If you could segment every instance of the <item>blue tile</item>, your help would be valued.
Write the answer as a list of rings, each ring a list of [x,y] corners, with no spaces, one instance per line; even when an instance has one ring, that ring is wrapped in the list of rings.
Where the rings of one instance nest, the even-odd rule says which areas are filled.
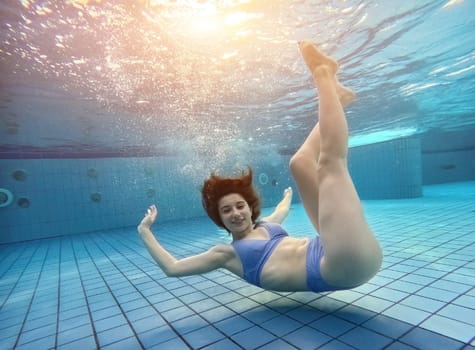
[[[121,340],[132,337],[134,335],[128,324],[126,324],[98,333],[97,332],[97,336],[99,343],[101,347],[110,344],[115,343]]]
[[[224,335],[218,331],[212,326],[208,326],[201,328],[185,334],[184,333],[183,337],[191,346],[191,347],[195,349],[203,347],[211,344],[223,339]]]
[[[187,305],[196,312],[199,313],[216,308],[216,307],[221,306],[219,303],[211,299],[206,299],[190,304]]]
[[[277,317],[281,314],[265,306],[260,306],[260,307],[253,309],[252,310],[240,313],[243,316],[247,319],[256,324],[260,324],[273,318]]]
[[[56,333],[56,324],[51,324],[46,326],[45,326],[21,333],[19,340],[19,344],[29,343],[43,338],[48,336],[55,335]]]
[[[332,338],[312,328],[305,326],[283,337],[283,339],[296,347],[300,349],[313,349],[317,348],[322,345],[329,342]]]
[[[168,326],[161,326],[163,327],[155,328],[151,329],[142,333],[138,334],[139,339],[146,349],[152,348],[152,347],[170,340],[176,338],[177,334]]]
[[[394,342],[384,349],[387,350],[421,350],[409,345],[399,342]]]
[[[466,323],[475,326],[475,311],[469,308],[456,305],[449,304],[443,308],[438,312],[439,315]]]
[[[155,346],[146,347],[147,350],[161,350],[165,349],[182,350],[189,350],[190,348],[183,340],[178,338],[174,338],[158,344],[154,345]]]
[[[78,339],[74,341],[64,344],[58,346],[57,349],[60,350],[76,350],[93,349],[97,348],[97,345],[93,336],[92,335],[84,338]]]
[[[32,341],[27,343],[20,343],[14,348],[19,350],[40,349],[50,349],[54,347],[55,343],[55,335],[49,335]],[[2,343],[2,347],[7,344]]]
[[[218,306],[220,307],[214,308],[215,309],[205,311],[200,314],[200,316],[207,320],[208,322],[213,323],[226,319],[236,314],[234,312],[223,306]]]
[[[126,312],[126,316],[129,321],[133,322],[137,320],[139,320],[152,316],[156,316],[157,312],[152,306],[148,305],[148,306],[133,310]]]
[[[347,304],[342,302],[325,296],[309,303],[308,305],[314,307],[318,310],[325,313],[331,313],[346,306]]]
[[[58,304],[60,306],[58,339],[62,350],[95,347],[87,306],[89,301],[97,334],[112,341],[109,346],[139,347],[133,335],[135,330],[146,349],[174,348],[187,350],[190,346],[179,336],[213,328],[217,338],[205,346],[209,349],[241,348],[236,341],[227,337],[244,337],[242,341],[251,347],[292,349],[304,346],[345,349],[346,345],[334,336],[350,337],[354,326],[358,331],[375,333],[376,343],[385,337],[390,339],[387,349],[418,348],[416,341],[408,342],[411,332],[425,330],[432,338],[435,334],[443,340],[435,346],[446,346],[445,340],[455,341],[455,346],[469,342],[473,334],[473,322],[470,317],[475,305],[475,292],[473,288],[475,265],[470,247],[475,241],[467,215],[462,218],[456,203],[423,206],[425,198],[369,204],[368,219],[375,223],[385,254],[383,269],[374,279],[350,292],[324,293],[272,293],[250,285],[228,272],[221,269],[207,275],[175,279],[165,277],[148,256],[140,240],[127,229],[117,232],[98,232],[93,234],[35,242],[10,248],[14,255],[21,249],[22,259],[3,276],[0,297],[9,294],[17,281],[23,284],[15,290],[15,298],[8,299],[0,312],[0,344],[12,347],[25,320],[21,338],[25,347],[48,348],[54,333],[42,338],[41,329],[56,324]],[[183,246],[184,237],[180,223],[169,224],[176,231],[162,230],[162,238],[181,256],[198,253],[222,239],[214,234],[203,237],[202,222],[198,219],[195,224],[186,227],[186,240],[197,242],[192,246]],[[297,204],[288,223],[298,235],[305,236],[311,227],[297,218],[304,209]],[[441,209],[451,217],[450,233],[440,215]],[[42,275],[30,312],[28,308],[40,271]],[[20,277],[31,258],[35,257],[23,276],[32,276],[30,282]],[[163,313],[172,324],[171,329],[158,312]],[[60,246],[61,250],[61,277],[58,268]],[[120,335],[103,336],[117,329]],[[126,311],[124,316],[114,297]],[[15,309],[7,308],[19,300]],[[56,298],[60,281],[60,299]],[[133,325],[130,330],[125,318]],[[255,340],[255,334],[265,335]],[[98,249],[98,241],[105,243]],[[68,336],[73,329],[77,334]]]
[[[284,341],[280,339],[278,339],[274,341],[263,346],[258,349],[260,350],[297,350],[299,349],[295,347]]]
[[[409,324],[393,318],[382,315],[378,315],[362,324],[363,326],[370,329],[375,331],[380,334],[384,335],[390,338],[396,339],[398,338],[410,330],[413,326]]]
[[[105,350],[109,349],[113,350],[117,349],[126,350],[133,350],[140,349],[141,347],[139,341],[134,337],[129,337],[131,338],[124,339],[112,344],[106,345],[101,347],[101,350]]]
[[[255,348],[271,342],[277,338],[269,332],[259,327],[253,327],[231,336],[231,340],[232,339],[241,346],[246,349]]]
[[[414,295],[412,295],[402,301],[401,304],[402,304],[415,308],[432,313],[436,312],[438,310],[445,305],[444,303],[430,298],[425,298],[420,296]]]
[[[326,334],[333,337],[337,337],[345,333],[349,330],[355,327],[355,324],[349,322],[337,317],[331,315],[327,315],[308,325],[317,330]]]
[[[66,320],[60,320],[58,330],[58,332],[62,332],[71,329],[79,327],[90,323],[90,320],[89,315],[85,314],[87,315],[77,316],[79,317],[70,318]]]
[[[430,317],[421,324],[421,327],[452,338],[464,342],[469,342],[473,338],[474,334],[474,326],[457,320],[452,319],[437,315],[433,315]]]
[[[384,311],[383,314],[397,319],[404,320],[409,323],[415,325],[419,324],[430,316],[430,313],[421,310],[415,309],[401,304],[397,304],[392,307]]]
[[[318,310],[314,308],[307,305],[304,305],[296,309],[290,311],[286,313],[286,315],[302,323],[308,324],[318,319],[327,315],[327,313]]]
[[[47,316],[32,319],[28,318],[23,328],[23,332],[27,331],[46,326],[53,324],[56,324],[57,320],[57,316],[56,314],[52,314]],[[0,328],[0,340],[1,338],[2,331]],[[2,320],[2,322],[2,328],[4,325]]]
[[[117,327],[122,326],[127,324],[127,321],[122,314],[119,314],[114,316],[96,321],[94,323],[95,330],[97,333],[101,332]]]
[[[403,338],[398,339],[403,343],[413,346],[419,349],[438,349],[451,350],[460,349],[464,344],[447,337],[442,336],[438,334],[419,328],[415,328],[407,334],[402,337]]]
[[[283,336],[301,327],[302,327],[302,323],[296,321],[284,315],[281,315],[265,322],[260,324],[261,327],[267,330],[277,336]]]
[[[172,327],[178,332],[183,335],[184,334],[191,332],[204,327],[208,326],[208,321],[207,323],[204,319],[197,315],[193,315],[177,321],[176,321],[172,323]]]
[[[454,292],[442,290],[442,289],[430,287],[425,287],[417,292],[416,294],[421,296],[426,297],[445,302],[449,302],[456,298],[458,294]]]
[[[320,350],[354,350],[355,348],[348,345],[336,339],[329,342],[318,348]]]
[[[459,293],[464,293],[471,289],[471,286],[469,285],[458,283],[443,280],[439,280],[431,284],[432,287],[442,289],[448,291]]]
[[[363,308],[351,305],[347,305],[334,313],[334,315],[356,324],[362,323],[376,315],[376,313],[369,310],[363,309]]]
[[[246,329],[250,328],[255,325],[249,321],[245,318],[239,315],[236,315],[215,323],[213,324],[222,332],[229,336],[233,335]]]
[[[119,307],[117,306],[112,306],[114,307],[110,307],[92,312],[92,317],[94,321],[112,317],[116,315],[118,315],[122,313]]]
[[[351,330],[347,333],[339,337],[339,340],[358,349],[366,350],[370,348],[379,349],[383,348],[393,341],[389,338],[384,336],[366,329],[362,327],[358,327]]]

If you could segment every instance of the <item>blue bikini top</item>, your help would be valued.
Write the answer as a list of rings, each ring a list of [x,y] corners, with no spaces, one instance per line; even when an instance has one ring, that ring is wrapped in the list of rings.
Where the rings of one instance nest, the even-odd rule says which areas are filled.
[[[262,226],[267,230],[271,238],[267,240],[249,239],[244,239],[233,241],[232,245],[237,253],[241,261],[243,269],[243,278],[252,285],[260,286],[260,275],[264,265],[278,244],[283,238],[288,236],[288,233],[283,229],[281,225],[274,223],[260,222],[256,224],[256,228]]]

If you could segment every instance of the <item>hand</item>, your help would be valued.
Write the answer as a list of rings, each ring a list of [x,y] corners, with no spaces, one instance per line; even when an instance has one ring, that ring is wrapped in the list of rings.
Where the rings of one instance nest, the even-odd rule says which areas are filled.
[[[139,227],[141,226],[145,227],[150,228],[155,221],[158,213],[158,211],[155,205],[151,205],[147,210],[144,217],[141,222],[140,221]]]
[[[288,197],[292,197],[293,191],[291,187],[289,187],[285,189],[283,195],[284,198]]]

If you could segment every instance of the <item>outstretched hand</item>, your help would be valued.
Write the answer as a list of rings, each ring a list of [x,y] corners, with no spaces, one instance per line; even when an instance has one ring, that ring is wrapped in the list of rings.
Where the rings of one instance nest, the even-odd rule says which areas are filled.
[[[147,210],[144,217],[140,223],[139,226],[150,228],[155,221],[158,213],[157,207],[155,205],[151,205]]]

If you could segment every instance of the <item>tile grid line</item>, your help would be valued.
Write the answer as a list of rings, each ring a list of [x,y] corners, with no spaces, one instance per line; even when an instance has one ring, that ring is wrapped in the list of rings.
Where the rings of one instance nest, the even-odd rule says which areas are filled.
[[[212,296],[208,295],[208,298],[216,302],[223,307],[224,307],[230,311],[234,314],[235,312],[234,310],[229,308],[228,306]],[[249,319],[247,320],[254,326],[251,326],[247,328],[240,331],[241,332],[256,326],[263,330],[267,331],[258,324],[253,321]],[[249,297],[249,295],[246,295],[242,294],[238,291],[232,290],[222,285],[220,286],[230,291],[238,294],[242,297]],[[181,281],[189,287],[193,287],[194,286],[185,280],[188,278],[179,278],[180,280]],[[217,283],[215,281],[205,275],[201,275],[200,277],[213,283]],[[143,255],[139,252],[143,250],[138,251],[134,250],[133,249],[134,253],[139,254],[143,256]],[[235,315],[232,315],[224,319],[220,321],[223,321],[231,318]],[[146,258],[149,262],[154,260],[149,259],[148,254],[146,254]],[[212,323],[211,323],[205,319],[206,323],[214,327]],[[266,305],[257,301],[256,302],[261,306],[266,306]],[[302,324],[302,326],[307,325],[299,320],[295,320]],[[224,335],[224,336],[232,341],[234,340],[225,334]],[[278,336],[278,335],[275,337],[279,338],[288,344],[290,344]],[[280,316],[278,315],[274,317],[268,320],[268,321],[278,317]],[[136,240],[132,241],[130,240],[131,243],[136,243]],[[283,297],[281,294],[277,293],[280,297],[279,298]],[[279,312],[281,315],[285,315],[283,313]],[[258,294],[261,292],[257,292],[254,294]],[[180,297],[174,296],[179,299]],[[128,249],[131,246],[127,246]],[[139,247],[138,243],[136,246]],[[241,347],[238,343],[237,345]],[[218,329],[218,331],[222,332]],[[234,275],[231,276],[235,277]],[[255,308],[250,309],[251,310]]]
[[[339,335],[340,336],[341,336],[357,328],[363,325],[347,320],[344,321],[348,321],[353,324],[352,328],[348,329],[348,331]],[[302,326],[309,326],[312,328],[314,328],[309,325],[318,319],[323,317],[325,316],[322,316],[314,320],[306,322],[302,322],[302,321],[297,319],[295,320],[302,324]],[[335,312],[351,304],[346,304],[335,310],[331,313],[328,313],[328,315],[333,315],[338,318],[344,320],[336,315],[334,315]],[[327,334],[331,339],[327,342],[321,345],[323,346],[339,338],[335,337],[329,334]],[[282,336],[276,335],[276,339],[277,338],[292,346],[294,346],[294,345],[287,342]],[[263,330],[268,331],[267,330],[263,328],[258,324],[252,321],[252,320],[248,320],[256,326]],[[331,293],[325,293],[324,295],[320,294],[319,293],[320,297],[317,297],[315,300],[330,294]],[[264,347],[270,344],[273,340],[268,343],[264,344],[258,348]],[[311,303],[312,302],[309,302],[305,303],[300,303],[303,305],[307,305]],[[267,304],[258,302],[261,306],[267,306],[265,305]],[[286,314],[276,310],[280,315],[284,315]],[[223,304],[218,301],[217,302],[222,306],[226,307],[227,306]],[[241,296],[245,297],[249,297],[249,295],[245,295],[241,294]],[[380,314],[378,313],[371,318],[369,319],[371,319],[375,317]],[[268,320],[270,320],[274,319],[278,317],[280,316],[276,316]],[[206,279],[209,279],[204,275],[200,277],[202,277]],[[189,285],[188,283],[183,280],[185,284]],[[366,328],[367,329],[374,332],[376,331]],[[345,344],[355,348],[349,344],[345,343]],[[250,310],[258,308],[259,306],[255,307],[257,308],[253,308]],[[383,334],[382,334],[380,335],[387,336]],[[241,293],[237,292],[235,292],[239,294]],[[246,330],[242,330],[240,332],[244,331]],[[365,295],[361,296],[364,297]],[[213,299],[215,298],[210,297]],[[232,316],[228,317],[231,318]],[[289,316],[292,318],[294,317]],[[250,326],[248,329],[251,328]],[[231,311],[233,311],[232,308]],[[416,328],[418,327],[413,327]]]
[[[475,259],[467,261],[462,265],[455,268],[447,272],[439,277],[435,278],[429,283],[420,285],[422,287],[415,291],[410,293],[405,297],[398,301],[398,303],[417,293],[419,291],[424,288],[429,286],[438,281],[442,280],[446,277],[472,263]],[[417,270],[424,268],[430,267],[434,262],[428,262],[428,263],[419,267],[415,271],[406,273],[395,279],[391,282],[379,287],[377,290],[381,289],[389,284],[402,279],[402,278],[416,274],[418,275]],[[455,252],[463,250],[473,244],[470,243],[469,242],[468,244],[453,251],[443,256],[440,256],[436,261],[440,260],[449,256]],[[432,316],[438,311],[447,305],[451,303],[461,295],[456,295],[458,296],[446,303],[439,309],[431,314]],[[439,247],[445,244],[446,242],[439,245],[428,250],[423,252],[424,253]],[[415,257],[422,253],[418,253],[414,255],[405,260]],[[396,263],[385,268],[389,268],[392,266],[396,266],[400,263]],[[430,297],[425,297],[432,300],[439,301]],[[463,295],[466,295],[468,291],[463,293]],[[466,283],[460,283],[464,285]],[[449,266],[453,267],[450,265],[446,265]],[[466,286],[469,287],[469,285]]]
[[[390,265],[393,266],[397,264],[392,264],[394,265]],[[426,264],[425,266],[427,266]],[[407,273],[406,275],[408,275]],[[429,264],[430,264],[430,263],[429,262]]]
[[[90,322],[92,329],[95,345],[98,350],[99,346],[99,342],[93,320],[89,300],[83,281],[81,270],[79,266],[78,258],[76,252],[74,245],[75,240],[74,237],[62,237],[61,242],[62,242],[61,247],[64,245],[63,239],[66,238],[69,245],[74,258],[74,263],[78,274],[83,296],[86,302],[86,306],[88,311],[88,318]],[[57,328],[58,326],[56,337],[55,346],[55,350],[58,346],[57,341],[59,334],[60,310],[59,311],[60,301],[58,304],[58,323]]]
[[[156,309],[154,305],[148,301],[147,297],[136,287],[124,273],[121,268],[116,265],[116,264],[106,252],[102,249],[100,245],[97,241],[98,237],[94,236],[93,238],[91,235],[90,239],[98,248],[104,255],[104,256],[108,258],[111,263],[121,274],[130,284],[149,304],[157,313],[162,319],[174,332],[178,337],[182,340],[191,348],[191,347],[188,343],[181,335],[172,325],[169,321],[162,317],[160,312]],[[128,317],[126,312],[121,308],[122,313],[126,319],[131,329],[133,329],[132,324]],[[134,263],[119,251],[116,250],[120,255],[126,258],[130,262]],[[105,242],[111,247],[110,243],[101,236],[101,239]],[[166,287],[157,282],[161,287],[170,292]],[[138,334],[134,331],[134,335],[138,338]],[[104,282],[108,285],[108,283],[104,278]]]
[[[39,246],[35,246],[35,248],[34,253],[30,255],[27,263],[23,265],[23,269],[12,287],[10,291],[3,302],[0,306],[0,313],[7,302],[10,297],[17,286],[22,277],[31,261],[33,257],[33,256],[39,248]],[[16,262],[20,259],[24,252],[25,252],[26,248],[20,253],[19,253],[14,261],[10,266],[8,270],[9,270],[14,267]],[[6,277],[5,276],[4,274],[1,278],[2,278]]]
[[[135,285],[131,282],[134,287],[144,298],[156,311],[162,318],[171,329],[176,333],[179,338],[185,342],[191,349],[193,348],[189,342],[185,340],[178,330],[174,327],[172,323],[162,316],[161,315],[160,311],[156,309],[156,308],[140,290],[134,286]],[[155,279],[151,276],[133,261],[124,255],[106,240],[102,236],[101,238],[120,254],[124,257],[137,268],[142,271],[145,275],[149,276],[153,280]],[[219,329],[205,319],[203,319],[207,324],[220,333],[223,334],[224,337],[232,341],[234,341]],[[180,297],[174,294],[172,290],[168,289],[159,282],[157,280],[157,284],[158,284],[176,298],[180,300]],[[191,311],[196,314],[196,312],[187,305],[184,305]],[[127,276],[121,271],[124,277],[130,282]],[[193,286],[185,282],[180,278],[183,282],[189,286],[193,287]],[[200,314],[197,316],[201,318]],[[240,344],[234,343],[238,346]],[[200,328],[207,327],[204,326]],[[179,321],[180,319],[175,320]]]
[[[236,333],[237,334],[253,327],[257,327],[267,332],[269,331],[263,328],[257,323],[243,316],[245,318],[253,325]],[[208,295],[208,298],[216,302],[223,307],[224,307],[234,314],[235,312],[234,310],[228,307],[228,306],[212,296]],[[153,260],[149,257],[148,253],[144,255],[139,252],[144,251],[139,248],[141,250],[132,250],[133,252],[142,256],[148,260],[148,261],[153,263]],[[242,297],[248,298],[250,296],[242,294],[238,291],[233,290],[222,285],[220,286],[230,291],[238,294]],[[189,287],[195,287],[185,280],[188,278],[179,278],[181,282],[185,284]],[[201,275],[200,277],[213,283],[217,283],[206,275]],[[237,343],[229,336],[223,333],[226,338],[232,341],[241,348],[243,347]],[[275,338],[279,339],[292,346],[295,346],[289,343],[284,339],[277,334]],[[135,243],[138,241],[127,238],[130,242],[135,244],[136,247],[142,247],[138,244]],[[249,310],[257,309],[260,306],[266,306],[265,303],[256,302],[260,305]],[[304,326],[311,322],[306,323],[301,321],[293,318]],[[216,328],[214,325],[205,319],[204,319],[206,323]],[[273,292],[280,296],[279,298],[286,297],[277,292]],[[235,316],[233,315],[228,317],[221,320],[222,321],[229,319]],[[278,315],[267,320],[268,321],[280,317]],[[180,297],[174,295],[168,288],[167,290],[177,298],[180,299]],[[281,315],[285,315],[284,313],[277,311]],[[232,277],[240,280],[235,276],[231,274]],[[266,347],[269,343],[261,345]],[[126,246],[126,248],[131,249],[130,246]],[[257,291],[254,295],[261,293]],[[304,302],[300,304],[305,305]],[[218,328],[217,330],[222,333]],[[212,345],[211,343],[206,346]],[[144,273],[148,274],[144,270]],[[154,278],[151,275],[150,278]],[[191,310],[196,313],[193,309]],[[198,316],[202,318],[199,314]],[[204,328],[205,326],[201,327]]]
[[[0,279],[4,278],[7,273],[11,270],[20,256],[22,256],[26,249],[26,244],[22,244],[22,248],[23,248],[20,252],[16,252],[13,245],[11,245],[11,249],[8,249],[5,247],[5,249],[2,247],[2,251],[0,252],[0,256],[3,256],[3,251],[8,250],[8,252],[0,262],[0,267],[1,265],[3,271],[0,275]],[[11,255],[15,254],[16,258],[14,257],[12,258],[8,267],[5,266],[5,262],[8,258],[8,256],[13,256]],[[10,244],[9,247],[10,248]]]
[[[121,312],[125,317],[129,326],[133,332],[134,335],[142,349],[145,349],[145,347],[141,340],[139,338],[135,330],[132,326],[131,323],[127,317],[123,308],[119,302],[116,295],[113,292],[110,286],[100,268],[96,263],[95,259],[93,259],[92,255],[88,246],[84,244],[84,247],[97,271],[104,282],[109,292],[112,296],[115,302],[119,308]],[[102,249],[98,246],[96,242],[92,239],[92,241],[98,248],[103,253]],[[91,237],[89,234],[88,236],[89,240]],[[105,253],[104,255],[108,258],[109,258]]]
[[[374,330],[370,329],[367,328],[362,325],[357,324],[350,321],[350,322],[354,324],[354,327],[348,330],[347,332],[340,335],[341,336],[349,332],[353,329],[358,328],[356,327],[361,326],[370,331],[377,333],[386,337],[388,336],[386,334],[382,334]],[[375,315],[366,321],[368,321],[378,316],[378,315],[382,315],[382,312],[387,309],[387,308],[385,309],[378,313],[375,313]],[[412,327],[406,332],[409,333],[418,327],[418,325],[412,325]],[[399,337],[395,339],[393,339],[393,341],[391,344],[395,342],[400,341],[400,338],[404,336],[406,334],[404,334]],[[335,314],[334,313],[342,308],[344,308],[346,305],[338,309],[333,311],[331,314]],[[366,295],[363,295],[359,298],[354,301],[356,301],[360,299],[365,297],[368,294],[364,294]],[[310,322],[302,323],[302,325],[309,325],[312,321]],[[380,286],[379,288],[375,289],[376,290],[381,289],[385,286]],[[403,277],[409,275],[410,275],[410,273],[406,273],[404,276],[400,276]],[[260,328],[263,328],[259,326],[261,325],[256,324],[254,324]],[[243,297],[248,297],[248,295],[243,295]],[[334,315],[335,317],[341,318],[336,315]],[[339,338],[334,338],[331,340],[337,339]],[[349,302],[347,305],[351,305]],[[284,339],[280,338],[280,339],[285,341]],[[207,277],[203,276],[201,276],[205,278]],[[265,305],[261,303],[259,303],[262,305]],[[392,306],[394,305],[392,305],[388,307],[388,308]],[[424,286],[421,287],[421,288],[422,289]],[[455,339],[455,341],[459,341],[457,340]],[[297,321],[301,322],[298,320],[297,320]],[[304,303],[307,304],[309,303]],[[346,344],[349,345],[351,344]]]
[[[50,248],[51,242],[50,240],[48,243],[48,247],[45,254],[43,255],[43,259],[40,270],[39,271],[34,289],[27,309],[21,326],[18,332],[18,334],[14,343],[13,348],[14,349],[16,348],[20,339],[27,320],[30,311],[33,304],[33,301],[37,292],[37,289],[40,282],[46,260],[47,254]],[[33,258],[36,253],[39,249],[40,246],[37,246],[34,253],[32,254],[31,255],[28,263],[26,266],[28,267],[32,261]],[[23,272],[27,269],[25,268],[26,269],[22,272],[21,276],[23,276]],[[21,278],[20,276],[19,281]]]

